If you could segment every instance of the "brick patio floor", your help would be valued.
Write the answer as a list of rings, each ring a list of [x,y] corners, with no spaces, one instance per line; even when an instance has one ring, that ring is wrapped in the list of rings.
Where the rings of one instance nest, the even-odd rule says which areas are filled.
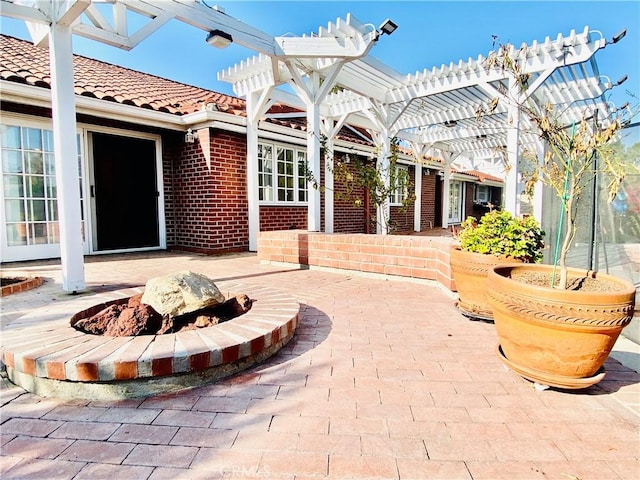
[[[314,479],[320,478],[405,479],[638,479],[640,470],[640,374],[612,359],[607,360],[607,377],[598,385],[580,392],[540,391],[502,366],[495,354],[496,338],[493,325],[466,320],[455,309],[452,295],[433,284],[357,276],[348,273],[297,269],[288,266],[260,264],[253,254],[213,257],[174,253],[157,253],[91,257],[85,265],[89,293],[140,287],[150,277],[188,268],[219,280],[241,280],[243,284],[267,285],[290,292],[301,304],[301,324],[294,339],[268,362],[218,383],[169,395],[109,402],[69,401],[35,396],[3,380],[0,411],[2,452],[0,471],[1,478],[76,479],[204,479],[227,478]],[[4,265],[5,275],[23,273],[47,277],[43,287],[2,298],[2,326],[37,308],[79,298],[62,293],[58,261]]]

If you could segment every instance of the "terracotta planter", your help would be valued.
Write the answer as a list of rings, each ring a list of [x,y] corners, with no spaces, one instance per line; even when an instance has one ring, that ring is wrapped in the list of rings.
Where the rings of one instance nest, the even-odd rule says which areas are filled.
[[[512,258],[464,251],[454,245],[450,252],[450,264],[457,291],[459,296],[459,300],[456,305],[462,312],[466,316],[489,321],[493,321],[493,313],[487,297],[486,288],[486,279],[488,273],[494,266],[518,263],[523,263]]]
[[[635,302],[635,287],[629,283],[608,275],[591,273],[592,277],[612,282],[620,287],[617,291],[589,292],[556,289],[531,285],[511,279],[511,273],[530,272],[551,272],[552,265],[523,265],[519,266],[498,266],[490,271],[487,280],[488,295],[499,340],[498,355],[507,366],[525,378],[544,385],[572,389],[585,388],[598,382],[604,377],[603,364],[622,330],[632,319]],[[570,276],[588,276],[584,270],[569,269]]]

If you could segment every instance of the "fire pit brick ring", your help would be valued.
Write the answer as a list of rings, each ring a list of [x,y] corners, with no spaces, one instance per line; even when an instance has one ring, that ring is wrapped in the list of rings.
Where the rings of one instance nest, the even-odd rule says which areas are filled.
[[[299,304],[293,297],[281,291],[267,287],[220,283],[221,291],[245,292],[255,301],[251,309],[241,316],[215,326],[171,334],[128,337],[104,337],[81,332],[70,326],[70,319],[81,318],[101,304],[120,303],[130,296],[141,293],[143,289],[131,289],[83,298],[36,310],[3,329],[1,350],[3,362],[10,380],[30,392],[43,396],[105,400],[149,396],[209,384],[260,363],[280,350],[293,336],[298,323]]]

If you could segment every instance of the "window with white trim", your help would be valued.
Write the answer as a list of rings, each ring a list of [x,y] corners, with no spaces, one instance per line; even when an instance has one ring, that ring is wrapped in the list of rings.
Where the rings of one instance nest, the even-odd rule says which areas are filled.
[[[53,134],[51,130],[13,125],[2,125],[0,132],[0,143],[2,155],[2,188],[4,203],[5,226],[8,247],[47,244],[58,244],[60,241],[53,141]],[[78,135],[78,179],[80,184],[81,204],[83,200],[82,188],[80,144]]]
[[[488,186],[478,185],[476,187],[475,193],[475,197],[474,201],[478,203],[488,203],[490,200],[490,190]]]
[[[259,201],[265,203],[306,203],[308,194],[307,180],[306,149],[262,142],[258,144],[258,169]]]
[[[448,223],[460,223],[462,220],[462,213],[463,195],[462,182],[458,181],[450,181],[449,210],[449,216]]]
[[[394,192],[391,193],[390,198],[390,205],[397,206],[402,205],[404,200],[408,199],[408,180],[409,178],[408,167],[403,165],[396,165],[395,170],[395,174],[391,176],[391,181],[395,183],[396,187]]]

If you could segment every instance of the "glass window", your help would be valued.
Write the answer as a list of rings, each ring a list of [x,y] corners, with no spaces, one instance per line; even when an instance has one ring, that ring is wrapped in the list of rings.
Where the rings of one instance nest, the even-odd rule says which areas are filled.
[[[4,197],[5,226],[8,246],[51,244],[59,243],[58,209],[53,146],[53,134],[50,130],[12,125],[1,125],[0,130],[0,144],[2,159],[2,182]],[[82,157],[78,148],[78,177],[82,185],[80,165]],[[80,148],[79,134],[77,140]]]
[[[390,205],[402,205],[403,201],[408,197],[408,181],[409,177],[408,172],[408,166],[397,165],[392,173],[390,177],[390,185],[396,185],[395,191],[390,194]]]
[[[307,177],[307,173],[306,152],[298,150],[297,153],[298,177],[298,202],[307,202],[307,192],[308,186]]]
[[[489,202],[489,188],[490,187],[486,186],[477,185],[476,187],[475,194],[475,201],[481,203],[485,203]]]
[[[273,151],[271,145],[258,145],[258,159],[259,165],[258,169],[259,181],[259,201],[273,201]]]
[[[450,184],[449,209],[449,223],[460,223],[462,220],[462,183],[459,181],[451,181]]]
[[[263,202],[290,203],[307,202],[306,154],[305,150],[273,144],[259,143],[258,148],[258,166],[259,200]]]

